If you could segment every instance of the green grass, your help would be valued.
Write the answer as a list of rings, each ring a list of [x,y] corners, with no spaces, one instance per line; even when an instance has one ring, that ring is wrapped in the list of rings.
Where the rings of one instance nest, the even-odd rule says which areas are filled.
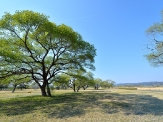
[[[110,90],[101,90],[95,91],[93,90],[81,91],[78,93],[73,93],[72,90],[61,90],[53,92],[53,97],[42,97],[39,95],[37,90],[30,94],[26,90],[22,91],[17,91],[13,94],[18,94],[21,96],[14,96],[12,93],[10,98],[8,94],[11,93],[6,92],[7,97],[5,98],[4,94],[2,95],[0,90],[0,99],[3,95],[3,99],[0,100],[0,122],[15,122],[19,121],[24,122],[37,122],[35,121],[44,122],[54,122],[52,121],[59,122],[94,122],[98,121],[107,122],[120,122],[133,121],[145,122],[152,121],[162,122],[163,118],[163,96],[162,91],[158,92],[154,91],[145,91],[135,90],[112,89]]]

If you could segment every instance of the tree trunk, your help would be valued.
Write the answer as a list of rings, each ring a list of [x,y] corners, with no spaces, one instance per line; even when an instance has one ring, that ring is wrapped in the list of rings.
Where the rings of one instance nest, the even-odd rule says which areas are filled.
[[[49,86],[49,84],[47,84],[47,96],[51,97],[52,96],[51,93]]]
[[[82,87],[84,88],[82,89],[86,90],[88,87],[88,85],[86,85]]]
[[[73,83],[73,88],[74,92],[76,92],[75,85],[75,83]]]
[[[77,89],[77,91],[78,93],[80,89],[80,85]]]
[[[97,89],[98,91],[99,86],[97,83],[95,86],[96,91]]]
[[[14,87],[12,91],[13,94],[16,88],[17,84],[16,84],[12,86],[14,86]]]
[[[95,91],[96,90],[96,86],[94,86]]]
[[[41,87],[40,87],[42,95],[43,96],[47,96],[45,89],[45,87],[43,86]]]

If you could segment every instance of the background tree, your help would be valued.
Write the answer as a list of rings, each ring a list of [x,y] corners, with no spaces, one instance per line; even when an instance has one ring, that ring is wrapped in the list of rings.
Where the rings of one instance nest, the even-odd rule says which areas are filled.
[[[108,88],[106,87],[110,88],[110,85],[108,80],[104,80],[106,81],[102,81],[100,84],[101,87],[104,88]]]
[[[67,89],[69,86],[69,80],[72,78],[70,76],[62,73],[63,74],[60,74],[55,77],[54,76],[53,82],[54,80],[53,84],[59,91],[60,87],[62,89]]]
[[[90,86],[92,86],[93,83],[94,85],[93,78],[93,74],[90,72],[83,71],[81,70],[77,70],[79,71],[75,71],[72,75],[72,72],[71,75],[73,78],[71,86],[70,86],[74,91],[75,93],[77,91],[78,92],[82,87],[84,90]]]
[[[162,39],[163,29],[163,21],[159,22],[161,23],[157,23],[153,25],[146,30],[147,35],[149,38],[149,42],[150,42],[147,46],[147,47],[149,51],[150,52],[146,55],[145,55],[147,59],[152,66],[163,66],[163,43]],[[162,18],[163,16],[163,11],[161,12],[162,14]]]
[[[20,86],[24,84],[25,85],[24,83],[29,83],[31,80],[31,78],[27,76],[23,75],[12,75],[14,76],[9,76],[5,78],[1,79],[1,82],[4,84],[10,85],[9,84],[13,86],[12,94],[13,93],[14,93],[15,90],[18,85],[20,85]]]
[[[97,91],[99,89],[101,82],[102,84],[102,79],[98,78],[95,78],[94,81],[94,87]]]
[[[93,70],[96,68],[93,66],[94,60],[95,55],[96,57],[96,50],[93,45],[90,44],[82,39],[81,35],[76,32],[71,28],[63,24],[61,25],[57,25],[54,23],[49,21],[48,16],[35,12],[26,10],[24,11],[16,11],[15,14],[6,13],[0,20],[0,67],[1,65],[0,72],[0,77],[3,78],[12,76],[17,75],[27,75],[33,79],[37,83],[41,90],[42,96],[51,96],[49,85],[52,81],[52,78],[56,76],[59,72],[60,73],[66,72],[71,69],[83,69],[87,68]],[[47,87],[47,92],[45,91]]]
[[[39,89],[39,87],[37,83],[35,82],[31,82],[33,83],[30,83],[29,87],[35,89],[33,90]]]
[[[90,72],[86,72],[85,77],[87,78],[87,82],[85,82],[85,86],[83,88],[84,90],[89,87],[94,87],[94,80],[93,73],[89,71]]]
[[[23,87],[25,89],[29,88],[29,83],[27,82],[22,82],[22,84],[21,82],[17,88],[20,88],[22,91]],[[29,82],[30,82],[30,81],[29,80]]]
[[[106,88],[110,88],[114,86],[115,82],[111,80],[104,80],[106,81],[102,81],[100,85],[102,86],[100,87]]]
[[[0,80],[0,91],[3,90],[7,89],[8,88],[8,84],[4,83],[3,84]]]
[[[110,86],[111,88],[115,86],[116,82],[112,80],[109,80]]]

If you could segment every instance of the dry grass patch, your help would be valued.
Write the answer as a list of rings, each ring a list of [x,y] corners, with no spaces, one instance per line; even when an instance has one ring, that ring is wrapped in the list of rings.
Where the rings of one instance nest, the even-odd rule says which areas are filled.
[[[141,90],[150,90],[159,91],[163,91],[163,87],[139,87],[136,89]]]

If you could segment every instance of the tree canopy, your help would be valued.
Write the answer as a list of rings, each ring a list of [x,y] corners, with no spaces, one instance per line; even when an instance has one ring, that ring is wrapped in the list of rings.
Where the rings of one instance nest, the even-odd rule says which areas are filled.
[[[163,66],[163,42],[162,38],[163,32],[163,21],[159,22],[161,23],[156,23],[147,29],[146,32],[149,38],[149,42],[150,42],[147,47],[149,49],[149,53],[146,55],[145,55],[148,60],[152,66]],[[163,16],[163,11],[161,12],[162,14],[162,18]]]
[[[83,40],[81,35],[73,30],[72,28],[63,24],[62,25],[58,25],[48,20],[49,17],[43,14],[27,10],[22,11],[17,11],[13,14],[5,13],[0,20],[0,79],[7,79],[16,75],[18,75],[26,78],[29,77],[38,84],[42,92],[42,96],[51,96],[49,89],[46,94],[46,88],[52,81],[53,77],[55,77],[58,73],[62,73],[66,72],[71,69],[77,69],[84,70],[87,68],[92,70],[96,69],[93,64],[94,62],[94,58],[96,55],[96,50],[93,45]]]

